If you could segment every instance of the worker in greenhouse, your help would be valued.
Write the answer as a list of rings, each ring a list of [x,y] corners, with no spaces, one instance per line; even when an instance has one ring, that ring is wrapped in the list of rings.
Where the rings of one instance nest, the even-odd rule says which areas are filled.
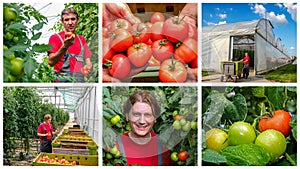
[[[245,56],[239,61],[243,61],[244,65],[243,70],[243,78],[246,78],[247,79],[249,75],[250,67],[250,57],[249,57],[247,52],[245,52]]]
[[[147,91],[137,91],[129,97],[129,99],[124,103],[123,109],[126,120],[130,123],[131,131],[122,135],[117,138],[117,145],[121,155],[127,159],[127,165],[157,166],[164,165],[171,165],[170,152],[167,148],[163,147],[157,134],[153,132],[151,132],[154,124],[156,123],[156,119],[160,114],[161,111],[160,106],[154,95]]]
[[[92,63],[90,59],[92,53],[89,48],[84,37],[75,33],[76,27],[79,21],[78,14],[75,9],[71,8],[67,8],[62,11],[61,16],[61,22],[64,28],[64,30],[58,33],[51,36],[49,40],[49,45],[54,47],[48,51],[48,65],[53,66],[58,76],[57,82],[84,82],[84,76],[88,75],[92,69]],[[71,80],[65,76],[71,76],[75,80]]]
[[[39,125],[38,128],[37,134],[40,138],[40,152],[43,152],[52,153],[52,144],[51,144],[54,137],[54,135],[58,134],[60,130],[56,129],[55,132],[51,123],[52,118],[50,114],[46,114],[44,117],[44,122]]]

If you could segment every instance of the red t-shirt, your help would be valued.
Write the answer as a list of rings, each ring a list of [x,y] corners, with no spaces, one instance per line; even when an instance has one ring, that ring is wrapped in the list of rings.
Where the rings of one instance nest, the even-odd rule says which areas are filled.
[[[46,138],[48,140],[52,139],[51,138],[51,133],[50,132],[52,128],[52,132],[53,131],[53,127],[52,124],[47,125],[47,124],[43,122],[44,123],[41,123],[38,127],[38,133],[44,134],[49,133],[50,133]],[[41,140],[44,140],[44,137],[40,137]],[[46,132],[45,130],[46,128]]]
[[[125,155],[127,159],[127,163],[130,167],[130,165],[152,166],[157,166],[158,164],[158,151],[157,138],[156,134],[152,132],[151,134],[152,138],[150,142],[144,145],[139,145],[134,142],[129,138],[128,133],[121,135],[122,142],[124,149]],[[162,165],[172,165],[172,162],[170,158],[170,150],[164,147],[162,147]],[[118,145],[120,151],[119,143],[117,141],[117,147]]]
[[[250,57],[248,56],[244,56],[243,61],[244,61],[244,65],[249,64],[250,64]]]
[[[51,36],[49,40],[49,45],[53,46],[54,47],[47,52],[49,53],[54,53],[58,51],[61,48],[62,44],[62,43],[57,34],[55,34]],[[76,34],[74,44],[72,45],[68,48],[68,52],[71,54],[81,54],[81,46],[77,35]],[[83,68],[82,62],[77,62],[75,58],[71,56],[70,61],[70,72],[75,72],[80,73],[81,71],[82,66]],[[84,47],[84,59],[88,58],[92,56],[92,53],[88,47],[85,39],[83,36],[79,36],[81,40]],[[58,62],[54,65],[54,70],[55,68],[56,72],[60,72],[61,69],[64,61],[64,57],[62,56]],[[64,31],[58,33],[62,38],[63,39],[64,39],[65,33]]]

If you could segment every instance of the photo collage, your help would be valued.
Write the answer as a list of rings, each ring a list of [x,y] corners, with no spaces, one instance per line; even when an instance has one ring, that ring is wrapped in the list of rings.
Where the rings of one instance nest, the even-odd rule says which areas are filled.
[[[196,166],[208,167],[231,166],[297,166],[297,76],[297,2],[266,3],[262,2],[217,2],[195,1],[143,2],[121,1],[55,2],[19,2],[4,0],[1,7],[3,39],[1,44],[3,48],[1,86],[2,94],[1,103],[2,113],[0,117],[2,131],[0,152],[1,166],[5,168],[20,166],[110,166],[173,166],[177,167]]]

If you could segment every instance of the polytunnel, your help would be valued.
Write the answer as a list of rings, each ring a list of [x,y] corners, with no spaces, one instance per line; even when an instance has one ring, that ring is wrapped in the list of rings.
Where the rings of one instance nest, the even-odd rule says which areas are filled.
[[[3,116],[4,122],[4,136],[3,140],[4,144],[4,161],[8,159],[9,165],[18,165],[18,161],[27,159],[29,165],[43,166],[52,165],[77,165],[98,166],[98,148],[100,144],[100,116],[97,105],[97,88],[93,86],[74,86],[70,87],[60,86],[40,86],[38,87],[4,87],[3,91],[4,99],[3,107],[5,111]],[[51,140],[47,147],[51,149],[45,149],[47,140]],[[49,121],[48,114],[51,116]]]
[[[284,45],[280,43],[280,38],[275,36],[273,32],[273,25],[269,20],[265,19],[257,20],[220,25],[210,26],[203,27],[202,40],[202,69],[205,71],[210,71],[221,72],[221,61],[234,61],[239,60],[243,57],[245,52],[248,52],[251,59],[251,63],[250,65],[254,70],[255,74],[258,74],[269,71],[273,69],[286,64],[291,58],[284,47]]]

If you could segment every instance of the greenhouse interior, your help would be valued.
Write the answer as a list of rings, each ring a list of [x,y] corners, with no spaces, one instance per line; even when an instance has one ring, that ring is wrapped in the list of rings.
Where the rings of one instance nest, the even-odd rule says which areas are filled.
[[[81,165],[98,166],[99,131],[100,127],[98,108],[96,103],[97,93],[96,87],[84,87],[80,86],[66,87],[48,87],[43,86],[39,87],[3,87],[3,133],[3,150],[4,154],[3,159],[3,165],[20,166],[29,166],[66,165]],[[39,131],[38,126],[46,122],[45,117],[46,114],[50,114],[53,131],[57,132],[51,139],[52,152],[41,152],[40,148],[43,141],[42,136],[38,136]]]

